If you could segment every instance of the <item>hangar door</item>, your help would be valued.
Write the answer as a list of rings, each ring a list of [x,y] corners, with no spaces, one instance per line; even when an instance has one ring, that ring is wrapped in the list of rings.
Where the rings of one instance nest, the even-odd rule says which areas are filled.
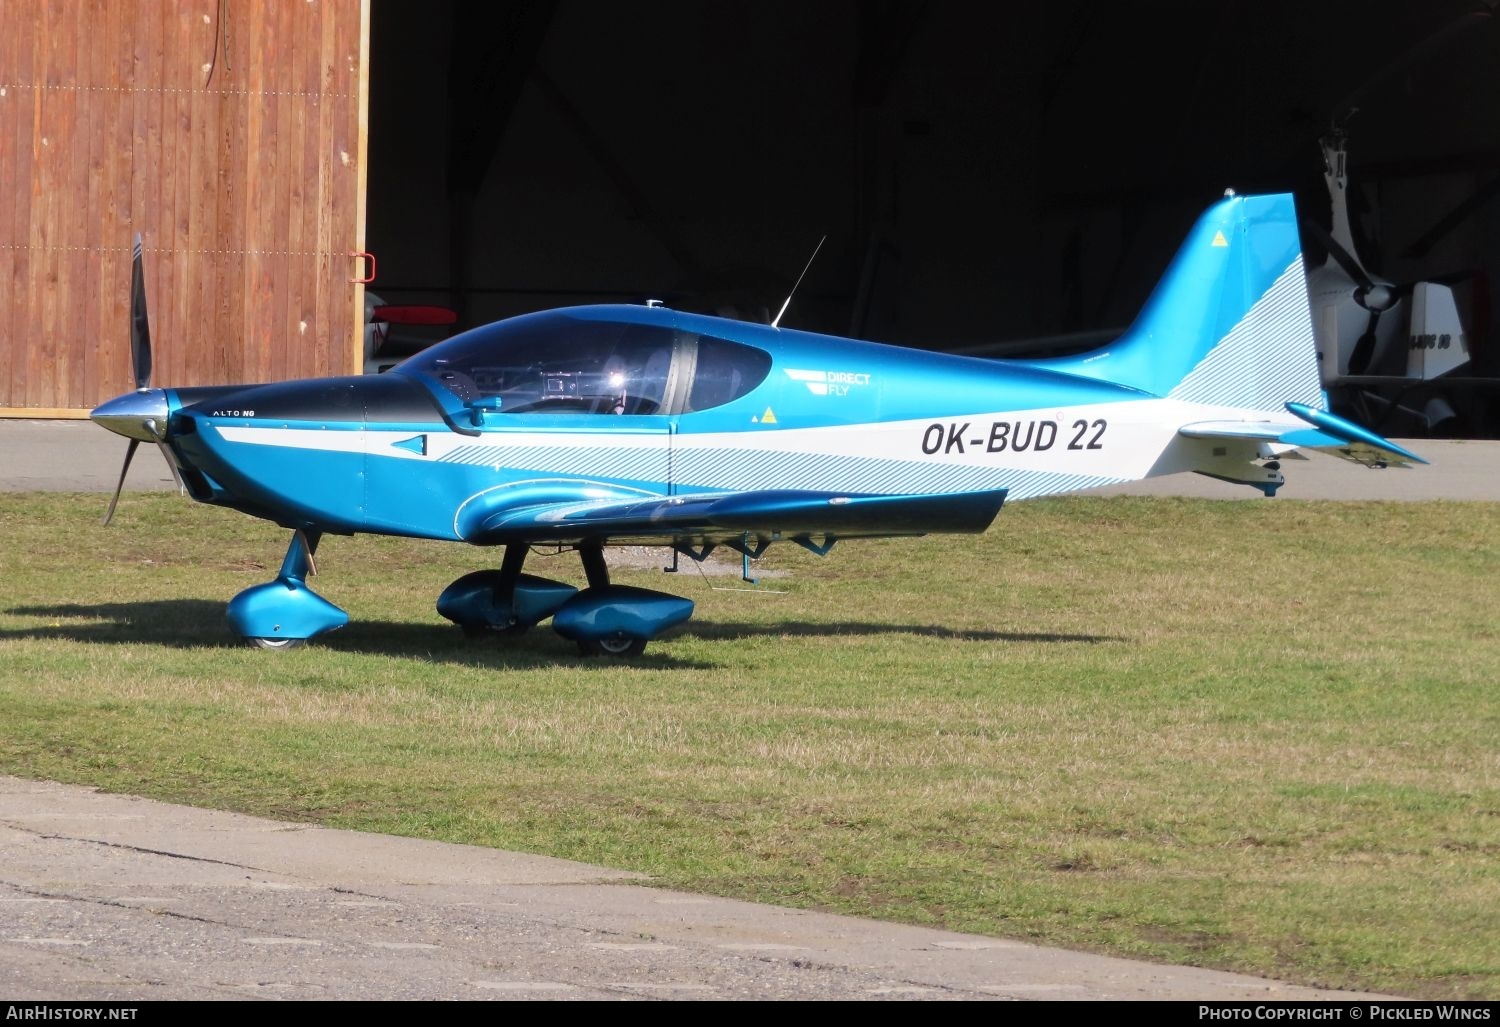
[[[364,267],[364,180],[369,0],[306,0],[261,4],[222,0],[4,0],[5,30],[0,33],[0,416],[70,417],[130,388],[128,306],[132,237],[142,235],[157,386],[268,381],[354,371],[360,364]]]

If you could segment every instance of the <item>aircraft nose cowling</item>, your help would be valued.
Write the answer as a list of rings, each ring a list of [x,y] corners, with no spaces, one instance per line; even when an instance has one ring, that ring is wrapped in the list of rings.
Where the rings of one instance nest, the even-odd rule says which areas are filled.
[[[140,441],[153,442],[158,440],[165,428],[170,409],[166,391],[162,389],[143,389],[116,397],[93,409],[89,415],[91,420],[116,434]]]
[[[300,380],[220,389],[204,397],[184,397],[185,412],[194,416],[252,425],[293,422],[328,424],[344,424],[398,422],[442,422],[442,412],[429,392],[417,383],[397,374],[374,376],[351,376]]]
[[[399,424],[398,438],[408,438],[424,429],[447,432],[442,413],[427,389],[405,377],[389,374],[302,380],[219,389],[189,396],[175,390],[183,405],[172,419],[172,447],[203,476],[204,495],[284,524],[340,533],[363,531],[369,527],[371,501],[408,509],[412,489],[421,485],[422,476],[403,475],[394,485],[372,488],[366,451],[373,439],[385,448],[382,425]]]

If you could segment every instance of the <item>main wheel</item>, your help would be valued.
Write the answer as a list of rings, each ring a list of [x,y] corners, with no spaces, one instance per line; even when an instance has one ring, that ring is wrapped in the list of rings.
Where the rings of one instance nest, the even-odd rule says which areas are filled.
[[[252,648],[271,650],[289,650],[304,646],[308,640],[304,638],[249,637],[245,637],[243,641]]]
[[[646,640],[622,636],[617,636],[595,640],[579,640],[577,644],[582,654],[589,656],[633,657],[641,655],[646,645]]]

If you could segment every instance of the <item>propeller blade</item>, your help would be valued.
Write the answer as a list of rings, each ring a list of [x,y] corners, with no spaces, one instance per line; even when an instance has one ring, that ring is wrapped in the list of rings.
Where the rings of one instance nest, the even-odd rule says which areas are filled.
[[[148,431],[157,445],[166,461],[179,490],[179,494],[186,494],[185,484],[180,476],[170,451],[165,442],[165,437],[154,418],[148,418],[142,421],[142,427]]]
[[[118,483],[101,526],[108,526],[114,514],[132,458],[139,444],[139,440],[130,439]]]
[[[1381,311],[1373,308],[1370,312],[1370,319],[1366,330],[1357,341],[1350,355],[1348,369],[1349,375],[1361,375],[1366,372],[1374,355],[1377,340],[1376,333]]]
[[[185,484],[177,468],[169,449],[164,441],[158,439],[156,443],[166,461],[181,496],[186,494]]]
[[[1367,291],[1375,288],[1376,284],[1355,257],[1338,242],[1329,231],[1316,221],[1308,220],[1304,226],[1328,252],[1349,277],[1362,289]]]
[[[138,390],[148,389],[152,370],[152,361],[148,315],[144,284],[142,246],[141,236],[138,232],[135,237],[133,251],[131,298],[131,331],[130,335],[133,373],[135,385]]]

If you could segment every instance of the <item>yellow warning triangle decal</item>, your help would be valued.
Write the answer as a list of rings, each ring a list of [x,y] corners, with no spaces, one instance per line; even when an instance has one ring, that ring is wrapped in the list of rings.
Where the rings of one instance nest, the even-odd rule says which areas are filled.
[[[1229,244],[1224,234],[1221,230],[1216,232],[1211,244],[1214,247],[1227,247]]]
[[[760,422],[769,424],[773,423],[777,423],[777,419],[769,405],[761,417]]]

